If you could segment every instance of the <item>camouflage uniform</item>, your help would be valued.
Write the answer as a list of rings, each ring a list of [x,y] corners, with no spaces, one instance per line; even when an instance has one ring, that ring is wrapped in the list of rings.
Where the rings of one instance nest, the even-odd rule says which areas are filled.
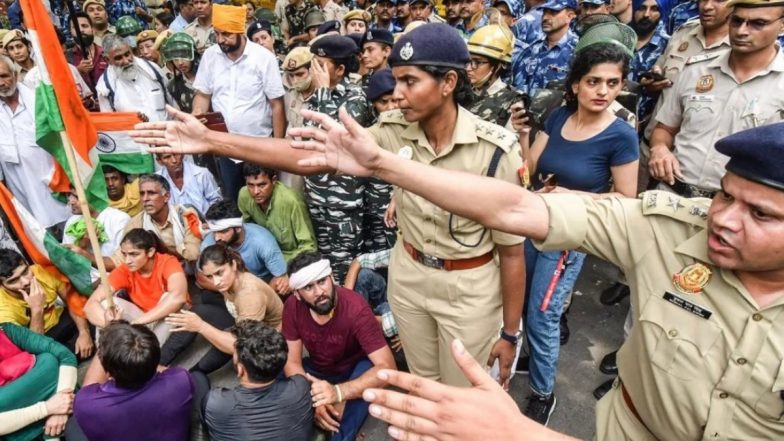
[[[473,105],[469,108],[470,112],[476,115],[485,121],[504,126],[509,122],[511,114],[510,108],[512,104],[519,101],[521,97],[521,93],[506,84],[500,79],[496,79],[496,81],[479,93],[474,101]]]
[[[657,26],[651,39],[642,47],[636,50],[630,64],[630,79],[636,82],[640,81],[640,74],[644,72],[650,71],[666,48],[670,38],[662,26]],[[637,115],[640,120],[644,120],[652,111],[656,103],[656,98],[649,95],[643,92],[640,98]]]
[[[520,51],[517,45],[513,54],[512,65],[513,86],[522,92],[532,95],[539,89],[545,88],[548,82],[565,79],[568,72],[569,66],[578,38],[570,29],[559,42],[551,48],[548,48],[548,41],[543,37]]]
[[[341,284],[351,262],[362,250],[363,240],[363,208],[366,183],[365,179],[345,175],[319,174],[305,177],[305,196],[316,234],[319,251],[328,257],[332,263],[333,273],[338,282]],[[334,89],[318,88],[307,102],[310,109],[326,114],[333,118],[338,119],[338,110],[342,105],[354,119],[364,127],[370,123],[371,114],[365,95],[361,87],[343,78]],[[311,121],[306,121],[306,125],[312,125]]]
[[[287,5],[285,8],[285,19],[288,24],[289,38],[294,37],[305,33],[305,17],[310,10],[317,8],[311,3],[306,1],[299,7],[292,5]]]
[[[544,36],[541,26],[543,11],[543,5],[539,5],[522,15],[513,25],[511,29],[516,39],[516,50],[521,50],[538,40],[542,39]]]
[[[698,4],[698,0],[691,0],[679,4],[671,10],[667,24],[667,33],[671,34],[687,21],[699,16]]]
[[[191,113],[193,100],[195,95],[195,90],[193,87],[192,82],[188,80],[185,76],[180,73],[176,73],[171,81],[168,83],[167,88],[170,94],[174,99],[182,112]]]

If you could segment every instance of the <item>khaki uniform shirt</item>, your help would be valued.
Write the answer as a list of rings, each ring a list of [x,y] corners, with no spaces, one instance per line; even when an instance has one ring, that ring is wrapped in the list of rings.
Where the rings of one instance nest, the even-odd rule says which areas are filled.
[[[304,119],[300,113],[302,109],[306,104],[307,101],[300,92],[293,89],[286,90],[284,97],[284,101],[286,112],[286,119],[288,124],[287,129],[291,128],[304,127]]]
[[[382,113],[377,124],[368,129],[381,147],[399,155],[422,163],[446,169],[464,171],[485,176],[495,149],[500,146],[505,152],[498,164],[494,177],[520,185],[519,171],[523,167],[516,135],[494,124],[485,122],[459,106],[456,126],[451,145],[446,146],[436,155],[418,122],[410,123],[405,120],[402,113],[396,110]],[[493,250],[496,244],[508,246],[520,244],[524,238],[492,230],[487,232],[482,225],[459,216],[455,216],[420,197],[408,191],[396,187],[394,195],[397,206],[398,224],[404,240],[423,253],[445,259],[464,259],[482,255]],[[450,216],[453,233],[462,245],[450,237]]]
[[[706,222],[710,199],[685,199],[671,193],[655,191],[645,193],[638,200],[613,198],[595,201],[589,198],[566,194],[542,195],[550,215],[548,238],[539,247],[550,250],[578,249],[619,265],[626,275],[634,298],[631,303],[636,324],[617,356],[619,376],[644,424],[658,440],[784,440],[784,401],[779,393],[784,387],[784,298],[764,308],[759,307],[733,272],[715,267],[707,257]],[[699,294],[688,294],[674,283],[674,274],[687,275],[686,267],[698,263],[711,270]],[[604,427],[599,425],[642,426],[636,421],[597,411],[597,425],[602,433],[635,433],[635,427]],[[635,439],[646,439],[637,432]]]
[[[322,10],[325,17],[325,21],[331,21],[333,20],[342,22],[343,16],[348,12],[348,8],[339,5],[333,1],[329,0],[324,6]]]
[[[655,115],[656,120],[670,127],[680,128],[674,140],[674,150],[686,183],[713,190],[720,189],[720,178],[724,175],[727,158],[714,149],[715,142],[728,135],[747,129],[781,121],[784,117],[784,94],[772,92],[784,90],[784,57],[780,49],[773,62],[764,70],[742,83],[738,82],[728,63],[730,51],[720,52],[686,65],[674,86],[664,91],[660,110]]]
[[[201,54],[206,49],[215,44],[215,37],[214,30],[211,24],[207,27],[201,26],[197,18],[187,25],[184,31],[194,39],[195,45],[197,52]]]

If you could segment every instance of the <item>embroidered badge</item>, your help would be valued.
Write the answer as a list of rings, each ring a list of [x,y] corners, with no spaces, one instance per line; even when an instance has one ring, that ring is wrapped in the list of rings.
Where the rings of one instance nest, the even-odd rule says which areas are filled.
[[[399,150],[398,155],[403,158],[406,159],[410,160],[411,159],[413,155],[413,151],[412,147],[408,146],[404,146]]]
[[[646,206],[649,208],[653,207],[657,205],[657,199],[658,193],[652,192],[646,194]]]
[[[692,206],[689,210],[689,214],[694,215],[692,216],[697,216],[703,219],[707,219],[708,215],[708,211],[706,208],[698,206]]]
[[[317,55],[321,57],[326,57],[326,53],[324,49],[323,48],[319,48],[317,51]]]
[[[705,285],[707,285],[712,273],[708,267],[700,263],[695,263],[685,267],[678,273],[673,274],[672,280],[675,287],[684,294],[700,294]]]
[[[681,52],[688,50],[689,44],[688,42],[684,42],[678,47],[678,51]]]
[[[674,212],[677,212],[679,208],[684,207],[684,205],[680,203],[680,198],[675,196],[669,196],[669,201],[668,205],[672,207]]]
[[[400,50],[399,54],[402,59],[406,61],[407,61],[413,57],[414,53],[414,49],[410,42],[407,42]]]
[[[707,74],[709,75],[704,75],[699,78],[697,82],[696,88],[696,92],[701,93],[707,92],[713,89],[714,83],[714,79],[713,75]]]
[[[287,66],[287,67],[289,70],[293,70],[296,66],[297,61],[293,59],[289,59]]]

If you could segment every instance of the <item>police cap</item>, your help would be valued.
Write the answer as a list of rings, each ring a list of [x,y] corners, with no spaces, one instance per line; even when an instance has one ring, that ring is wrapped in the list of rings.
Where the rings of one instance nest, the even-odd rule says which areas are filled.
[[[309,50],[309,48],[300,46],[293,49],[287,54],[283,62],[283,70],[287,72],[292,72],[302,67],[309,66],[312,60],[313,54]]]
[[[319,26],[317,33],[317,35],[321,35],[326,34],[330,32],[335,32],[340,33],[341,27],[341,23],[336,20],[330,20],[326,21]]]
[[[248,28],[246,32],[248,39],[252,39],[253,35],[261,31],[265,31],[272,36],[272,23],[267,20],[262,19],[253,22]]]
[[[742,131],[723,138],[715,143],[716,150],[730,158],[726,166],[726,170],[749,180],[784,191],[784,123],[776,123]]]
[[[573,10],[577,10],[577,4],[575,0],[548,0],[543,6],[542,4],[542,9],[557,11],[560,11],[568,8]]]
[[[333,59],[343,59],[355,56],[357,52],[357,46],[351,38],[339,35],[324,35],[312,44],[310,48],[311,53],[318,56]]]
[[[372,102],[375,101],[384,95],[394,92],[395,82],[391,69],[385,68],[374,73],[371,77],[369,81],[366,94],[368,99]]]
[[[382,44],[392,47],[394,44],[394,38],[392,33],[387,30],[383,29],[372,29],[374,30],[369,30],[364,34],[362,39],[361,46],[364,46],[365,43],[373,42]]]
[[[403,35],[394,46],[388,61],[390,66],[415,65],[428,65],[444,67],[452,67],[458,69],[465,69],[470,59],[466,43],[455,28],[447,24],[441,23],[426,23]]]

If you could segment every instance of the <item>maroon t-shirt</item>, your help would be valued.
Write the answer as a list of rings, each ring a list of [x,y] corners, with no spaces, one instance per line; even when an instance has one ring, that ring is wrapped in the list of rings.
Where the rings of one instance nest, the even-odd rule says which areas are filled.
[[[319,372],[327,376],[336,376],[346,373],[362,358],[387,345],[380,326],[376,320],[367,302],[358,294],[346,288],[336,287],[336,300],[335,315],[325,325],[320,325],[312,318],[309,307],[292,295],[286,302],[284,306],[282,328],[283,334],[288,341],[302,340],[304,346],[308,351],[312,365]]]

